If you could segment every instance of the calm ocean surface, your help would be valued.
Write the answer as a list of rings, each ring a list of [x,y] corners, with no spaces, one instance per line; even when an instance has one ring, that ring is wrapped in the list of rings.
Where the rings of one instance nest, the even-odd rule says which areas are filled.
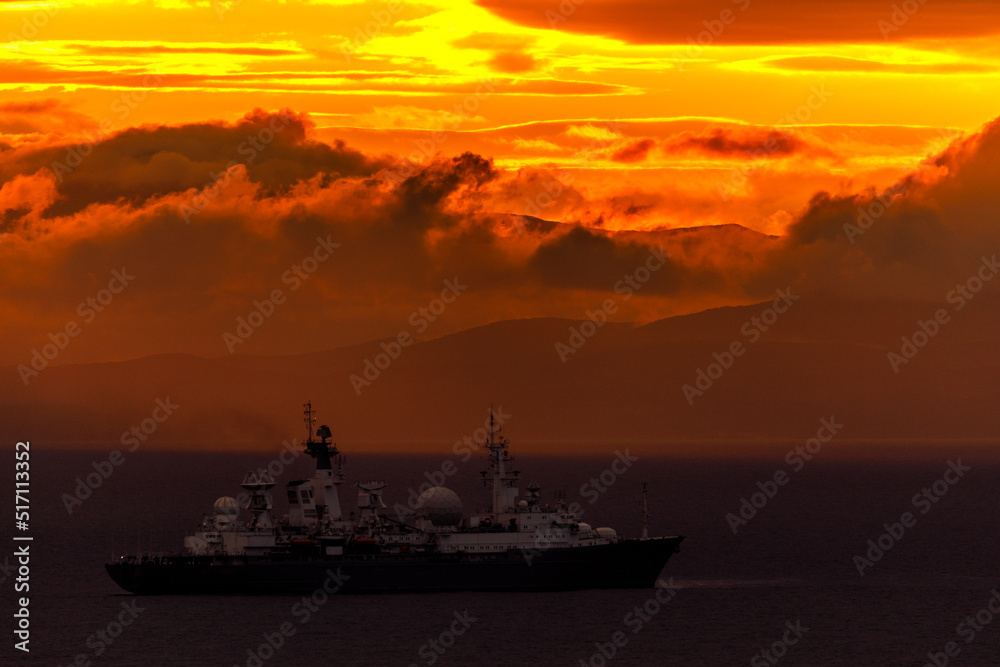
[[[181,550],[183,539],[220,495],[237,495],[244,471],[269,463],[271,455],[133,452],[95,492],[69,515],[61,499],[104,453],[31,450],[31,655],[12,650],[13,572],[4,583],[2,664],[70,665],[79,658],[81,665],[439,665],[750,665],[923,665],[949,642],[957,642],[958,653],[948,665],[1000,665],[1000,620],[986,610],[993,588],[1000,588],[1000,465],[954,447],[940,457],[915,463],[854,463],[813,460],[796,472],[779,457],[761,461],[681,461],[643,456],[604,492],[581,495],[580,486],[609,467],[615,455],[562,460],[515,451],[524,482],[539,481],[545,501],[559,488],[584,507],[584,519],[595,526],[610,525],[629,538],[640,533],[639,505],[641,482],[650,483],[651,534],[683,534],[687,538],[662,575],[681,588],[665,605],[653,601],[653,590],[486,594],[480,593],[334,596],[304,624],[290,610],[301,597],[134,597],[119,590],[102,569],[113,549],[156,553]],[[354,480],[385,479],[389,508],[448,457],[347,454],[348,484],[340,489],[344,509],[355,508]],[[791,478],[735,536],[725,517],[781,469]],[[854,560],[906,511],[916,522],[861,578]],[[468,510],[488,502],[478,474],[484,461],[473,456],[445,483],[461,495]],[[972,469],[936,487],[947,492],[935,502],[914,505],[913,497],[936,483],[959,456]],[[442,654],[430,648],[429,640],[452,642],[448,632],[457,613],[476,620]],[[287,620],[296,630],[276,651],[263,650],[264,661],[250,656]],[[121,615],[134,619],[108,646],[96,637]],[[312,463],[302,456],[279,479],[279,485],[310,473]],[[2,509],[4,526],[12,526],[11,502]],[[620,644],[609,659],[604,656],[617,632]],[[276,514],[283,512],[282,494],[275,494]],[[5,546],[0,559],[13,560],[11,546]],[[647,604],[643,619],[633,611]]]

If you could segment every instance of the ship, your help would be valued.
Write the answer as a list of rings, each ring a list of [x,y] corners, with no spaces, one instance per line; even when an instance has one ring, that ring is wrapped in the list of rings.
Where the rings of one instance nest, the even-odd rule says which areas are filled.
[[[678,551],[683,536],[649,537],[645,483],[642,501],[643,529],[640,538],[623,538],[611,527],[593,527],[581,520],[561,498],[553,504],[542,504],[539,484],[529,483],[525,497],[519,497],[519,472],[512,469],[508,443],[490,410],[489,429],[480,447],[486,450],[488,465],[481,475],[492,496],[492,507],[465,517],[460,497],[445,485],[428,487],[412,504],[412,515],[391,517],[383,500],[385,481],[357,481],[357,511],[344,516],[338,490],[345,483],[344,460],[326,424],[317,427],[311,403],[305,403],[305,453],[315,460],[314,477],[287,482],[288,514],[275,521],[271,491],[277,483],[266,469],[248,473],[243,477],[241,500],[228,496],[219,497],[196,531],[183,539],[186,552],[172,555],[123,555],[106,564],[106,572],[123,590],[139,595],[190,594],[294,594],[315,592],[370,593],[450,591],[530,591],[654,587],[670,556]]]

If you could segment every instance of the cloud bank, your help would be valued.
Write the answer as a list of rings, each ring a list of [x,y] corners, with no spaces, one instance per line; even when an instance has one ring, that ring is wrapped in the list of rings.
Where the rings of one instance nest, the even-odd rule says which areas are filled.
[[[0,363],[18,365],[71,321],[83,328],[58,362],[115,360],[168,351],[227,356],[224,338],[278,288],[285,298],[236,351],[259,354],[301,352],[397,335],[413,313],[440,292],[445,280],[458,278],[469,290],[423,333],[427,338],[501,319],[547,316],[579,318],[611,294],[617,281],[642,264],[651,247],[661,247],[670,259],[621,309],[620,319],[646,321],[714,306],[760,301],[779,288],[825,291],[849,297],[888,297],[935,302],[1000,247],[1000,191],[1000,122],[954,144],[886,191],[817,193],[780,236],[769,236],[735,225],[615,232],[602,226],[603,215],[641,217],[644,207],[674,205],[663,193],[641,187],[599,202],[588,201],[566,176],[540,167],[506,171],[479,154],[438,155],[418,165],[316,139],[311,119],[301,113],[255,110],[238,121],[131,127],[94,143],[53,139],[5,145],[0,154],[0,301],[7,344]],[[650,151],[688,150],[723,153],[771,144],[784,154],[815,149],[797,137],[776,130],[769,133],[696,132],[671,142],[644,140],[617,146],[617,159],[639,161]],[[557,224],[519,215],[511,204],[546,193],[572,205]],[[79,306],[107,291],[114,272],[124,269],[136,277],[86,322]],[[51,104],[29,109],[0,109],[0,121],[25,129],[57,111]],[[322,262],[306,261],[323,242],[339,244]]]

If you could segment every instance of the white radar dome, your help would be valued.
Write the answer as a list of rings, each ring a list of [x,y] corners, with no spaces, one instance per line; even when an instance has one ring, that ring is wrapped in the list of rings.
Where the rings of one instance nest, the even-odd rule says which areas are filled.
[[[223,516],[231,518],[235,518],[240,512],[240,507],[238,502],[234,497],[225,496],[217,499],[214,504],[213,508],[215,516]]]
[[[443,487],[433,487],[423,492],[417,499],[416,508],[419,514],[426,517],[436,526],[457,526],[462,518],[462,502],[456,493],[450,489]]]

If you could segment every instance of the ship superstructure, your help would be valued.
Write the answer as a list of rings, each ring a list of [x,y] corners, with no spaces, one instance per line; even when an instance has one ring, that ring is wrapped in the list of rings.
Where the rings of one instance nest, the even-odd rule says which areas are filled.
[[[125,589],[136,593],[293,592],[315,588],[331,568],[342,574],[343,592],[411,590],[540,589],[650,587],[683,537],[646,538],[625,540],[611,527],[594,528],[581,520],[561,501],[552,506],[540,503],[540,486],[529,483],[526,497],[519,499],[519,473],[511,468],[509,445],[491,411],[489,432],[481,447],[487,451],[488,467],[482,474],[484,483],[491,491],[491,508],[465,518],[461,500],[455,492],[443,486],[430,487],[417,498],[414,515],[405,520],[385,514],[384,480],[357,481],[357,511],[345,520],[338,491],[345,482],[344,461],[326,424],[314,430],[316,420],[310,402],[304,405],[307,435],[303,450],[316,461],[313,477],[287,483],[288,514],[275,522],[271,494],[275,481],[266,471],[250,472],[243,478],[244,503],[226,495],[218,499],[195,533],[184,539],[188,554],[153,559],[124,557],[106,566],[113,579]]]

